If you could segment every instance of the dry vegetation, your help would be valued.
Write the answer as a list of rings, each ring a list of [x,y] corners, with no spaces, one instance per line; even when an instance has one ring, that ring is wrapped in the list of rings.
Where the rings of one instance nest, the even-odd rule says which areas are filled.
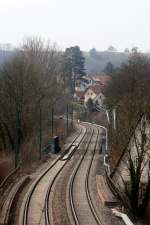
[[[119,149],[117,153],[112,155],[113,158],[115,156],[114,161],[117,161],[122,153],[125,147],[127,146],[131,136],[133,133],[137,125],[137,123],[143,114],[147,114],[147,117],[149,117],[150,99],[150,93],[149,89],[150,81],[150,63],[149,59],[135,52],[130,57],[128,64],[123,65],[118,73],[113,76],[109,86],[108,87],[105,94],[107,98],[106,99],[106,103],[110,109],[116,108],[116,124],[117,128],[115,131],[113,128],[113,123],[111,128],[113,146],[115,146],[115,149]],[[116,155],[119,156],[116,160]]]
[[[1,110],[0,115],[0,151],[1,155],[0,160],[0,164],[3,164],[4,171],[9,171],[12,167],[10,161],[12,162],[12,157],[15,157],[13,167],[21,163],[30,165],[34,161],[38,161],[42,156],[42,150],[49,140],[51,136],[52,122],[52,110],[53,112],[54,116],[59,118],[59,115],[66,114],[66,107],[70,102],[69,91],[66,85],[66,79],[63,67],[63,59],[61,51],[57,47],[57,46],[44,41],[39,38],[28,38],[23,42],[22,46],[17,49],[15,55],[2,65],[0,69],[0,84],[1,88],[0,93],[0,106]],[[59,134],[61,127],[61,121],[59,120],[58,124],[53,124],[53,134]]]
[[[107,98],[107,105],[113,109],[116,108],[116,129],[113,129],[113,126],[110,126],[111,142],[112,146],[111,157],[111,165],[113,173],[117,169],[119,160],[122,160],[121,156],[125,153],[127,154],[126,161],[130,184],[130,189],[125,191],[132,210],[132,212],[135,218],[143,216],[147,206],[149,204],[150,194],[149,185],[150,187],[150,177],[149,173],[150,157],[144,162],[146,155],[149,155],[150,144],[149,143],[149,133],[146,128],[150,122],[149,112],[150,108],[150,60],[147,58],[136,52],[133,52],[128,63],[122,66],[118,74],[114,75],[110,84],[106,92]],[[147,178],[148,176],[147,182],[145,185],[145,192],[141,200],[140,195],[140,185],[142,181],[142,174],[143,168],[147,169]],[[137,154],[136,163],[135,162],[135,157],[131,157],[134,155],[132,144],[130,147],[130,141],[133,140],[135,144],[135,150]],[[141,127],[140,128],[137,133],[137,127]],[[122,181],[124,181],[124,177],[122,177]]]

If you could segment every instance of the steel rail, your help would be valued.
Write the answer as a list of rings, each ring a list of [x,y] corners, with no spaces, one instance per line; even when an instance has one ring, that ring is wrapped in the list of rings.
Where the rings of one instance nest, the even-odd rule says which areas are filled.
[[[0,224],[10,224],[12,217],[13,212],[12,214],[12,212],[14,208],[14,207],[16,204],[16,202],[20,193],[25,186],[30,180],[30,179],[29,175],[25,175],[27,176],[22,177],[19,181],[13,188],[8,195],[3,206],[5,206],[2,209],[1,213]]]
[[[88,144],[86,147],[86,149],[83,155],[79,161],[79,162],[75,168],[72,175],[69,186],[69,198],[72,214],[76,225],[80,225],[79,219],[77,215],[74,202],[73,195],[73,187],[76,175],[84,159],[87,152],[88,152],[89,146],[91,142],[92,138],[94,134],[94,128],[93,130],[90,137]]]
[[[93,154],[91,159],[89,167],[87,171],[86,178],[85,182],[86,194],[88,201],[90,207],[93,215],[98,225],[102,225],[105,224],[103,220],[102,222],[102,218],[100,219],[96,212],[95,207],[94,207],[92,199],[89,188],[89,179],[92,166],[94,158],[95,155],[98,142],[99,133],[99,129],[97,129],[98,131],[98,133],[96,141],[94,148]]]
[[[24,210],[23,213],[23,223],[21,224],[26,225],[31,225],[29,224],[28,223],[28,214],[30,202],[33,194],[37,186],[45,175],[50,171],[65,154],[63,152],[62,155],[61,155],[53,162],[52,163],[41,175],[35,182],[27,197],[25,204]],[[83,129],[82,127],[79,133],[72,142],[65,152],[66,153],[67,153],[73,144],[80,136],[83,131]]]
[[[66,162],[57,173],[53,179],[47,191],[46,197],[45,200],[45,217],[46,225],[50,225],[51,224],[49,216],[49,199],[52,188],[57,178],[65,166],[68,162],[69,160],[75,152],[76,151],[76,147],[74,151],[72,151],[71,156],[66,159]],[[78,144],[78,148],[80,144],[82,144],[83,139],[84,141],[85,136],[87,133],[86,131],[84,135]],[[86,130],[87,132],[87,129]]]
[[[7,182],[17,173],[20,168],[20,166],[18,166],[18,167],[11,171],[6,177],[0,184],[0,189],[4,188]]]

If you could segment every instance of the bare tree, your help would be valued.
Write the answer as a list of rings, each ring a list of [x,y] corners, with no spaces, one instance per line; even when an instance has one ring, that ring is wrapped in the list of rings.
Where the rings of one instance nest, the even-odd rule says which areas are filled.
[[[116,121],[117,129],[112,131],[112,153],[111,151],[112,161],[113,175],[115,171],[119,171],[120,176],[126,190],[126,192],[132,211],[135,216],[142,215],[148,203],[150,193],[149,192],[149,157],[147,157],[149,154],[149,149],[150,145],[149,140],[149,124],[150,94],[149,90],[150,80],[150,63],[149,59],[136,52],[133,52],[128,63],[122,67],[118,73],[112,77],[112,80],[106,91],[107,101],[108,106],[113,109],[115,106],[116,110]],[[125,168],[119,166],[122,159],[127,171],[128,171],[130,187],[128,190],[126,187],[126,183],[121,171]],[[146,190],[141,197],[140,193],[141,187],[145,170],[147,170],[146,181],[145,186]],[[147,119],[141,119],[142,114]],[[125,153],[126,157],[122,158]]]
[[[125,149],[123,154],[118,165],[118,166],[114,172],[120,181],[119,183],[118,181],[118,187],[121,192],[124,190],[130,204],[130,208],[135,218],[142,216],[143,216],[145,210],[148,205],[150,198],[150,162],[150,134],[149,132],[150,124],[144,114],[141,119],[142,120],[139,120],[135,130],[130,141]]]
[[[56,45],[52,45],[48,42],[44,42],[41,38],[27,38],[23,43],[23,45],[19,48],[11,59],[3,65],[0,71],[0,83],[1,87],[0,94],[0,104],[1,108],[0,117],[0,145],[2,149],[11,148],[15,150],[16,156],[15,164],[17,165],[19,161],[22,146],[26,140],[30,139],[34,135],[39,135],[40,154],[41,154],[42,142],[42,129],[46,127],[50,119],[49,114],[50,109],[55,101],[65,95],[65,87],[62,67],[61,52],[58,50]]]

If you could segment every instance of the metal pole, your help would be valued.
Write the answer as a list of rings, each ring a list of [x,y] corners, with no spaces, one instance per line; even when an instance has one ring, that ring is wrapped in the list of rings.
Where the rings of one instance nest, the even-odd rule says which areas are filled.
[[[67,128],[66,132],[68,136],[68,113],[69,109],[68,111],[69,108],[67,103],[67,125],[66,130]]]
[[[110,123],[109,111],[108,110],[105,111],[106,113],[107,118],[109,125]]]
[[[107,128],[105,129],[106,133],[106,151],[108,151],[108,132]]]
[[[19,113],[18,106],[17,104],[16,111],[16,133],[15,148],[15,168],[17,168],[19,159]]]
[[[114,124],[114,128],[116,131],[116,108],[113,109],[113,114]]]
[[[110,121],[109,130],[109,142],[110,146],[111,146],[113,138],[113,133],[114,125],[113,127],[114,124],[113,111],[111,111]]]
[[[53,137],[54,125],[54,107],[52,105],[51,118],[51,131]]]
[[[73,102],[72,104],[72,128],[73,126],[73,121],[74,113]]]
[[[42,149],[42,113],[41,104],[40,106],[40,118],[38,119],[40,119],[39,123],[40,121],[40,125],[39,129],[40,127],[39,132],[39,159],[41,159],[41,157],[42,151],[41,153]]]

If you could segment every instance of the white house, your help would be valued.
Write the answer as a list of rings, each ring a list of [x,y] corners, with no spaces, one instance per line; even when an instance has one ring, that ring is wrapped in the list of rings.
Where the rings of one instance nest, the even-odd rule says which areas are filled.
[[[111,79],[111,77],[107,75],[101,74],[97,75],[90,75],[84,76],[76,80],[75,90],[78,91],[85,91],[88,87],[93,86],[99,85],[100,86],[105,87]]]
[[[76,85],[75,90],[78,91],[84,91],[90,86],[94,85],[94,81],[90,78],[92,77],[86,76],[84,76],[76,80]]]
[[[101,106],[103,105],[104,97],[103,92],[102,94],[102,89],[100,85],[94,85],[96,86],[92,86],[88,87],[84,94],[84,102],[86,104],[90,98],[91,99],[94,101],[92,102],[98,105]]]

